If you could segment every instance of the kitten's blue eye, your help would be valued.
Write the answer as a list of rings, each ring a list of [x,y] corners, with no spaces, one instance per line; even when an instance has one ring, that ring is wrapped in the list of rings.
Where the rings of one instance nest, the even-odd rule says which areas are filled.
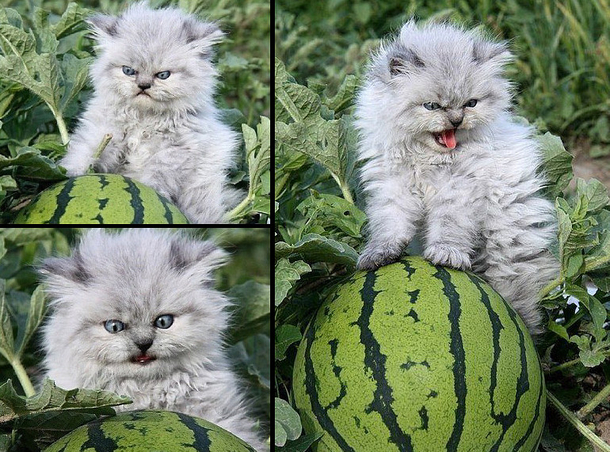
[[[471,99],[463,106],[468,107],[470,107],[471,108],[476,106],[478,102],[478,100],[476,99]]]
[[[163,80],[167,79],[170,76],[171,72],[169,71],[164,71],[156,74],[156,77]]]
[[[174,319],[173,315],[169,314],[165,314],[167,315],[162,315],[157,318],[154,323],[154,324],[157,328],[166,329],[170,327],[173,323]]]
[[[118,320],[113,319],[111,320],[107,320],[104,324],[105,329],[110,333],[114,334],[119,332],[123,330],[125,327],[124,323]]]
[[[136,74],[136,72],[133,68],[126,66],[122,66],[122,70],[124,74],[128,76],[132,76]]]
[[[441,107],[438,103],[432,102],[427,102],[422,105],[428,110],[436,110],[441,108]]]

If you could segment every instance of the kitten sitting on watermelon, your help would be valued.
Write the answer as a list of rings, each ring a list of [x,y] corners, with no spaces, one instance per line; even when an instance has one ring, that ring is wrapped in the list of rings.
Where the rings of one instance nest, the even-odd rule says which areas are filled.
[[[359,269],[372,270],[397,260],[418,232],[423,236],[424,246],[423,256],[434,263],[464,270],[471,269],[480,274],[516,309],[532,333],[540,332],[541,316],[538,307],[538,292],[559,274],[559,263],[547,249],[557,232],[553,203],[543,197],[541,191],[546,182],[539,170],[541,163],[540,151],[532,129],[515,120],[510,111],[511,83],[504,77],[503,66],[513,58],[506,43],[492,42],[477,31],[467,31],[447,23],[419,26],[412,21],[403,26],[398,37],[385,45],[372,61],[365,84],[359,95],[355,113],[357,126],[360,130],[359,159],[363,162],[361,179],[367,198],[366,210],[369,220],[369,238],[358,262]]]
[[[50,302],[50,314],[43,328],[43,343],[46,354],[44,361],[45,375],[64,389],[81,388],[102,389],[129,396],[134,402],[117,410],[160,409],[180,412],[205,419],[229,431],[259,450],[265,450],[263,442],[255,432],[255,424],[241,383],[231,368],[223,342],[229,319],[229,300],[214,288],[213,272],[227,261],[227,254],[210,242],[203,242],[167,232],[149,229],[133,229],[114,234],[94,229],[85,235],[71,257],[45,259],[40,271]]]

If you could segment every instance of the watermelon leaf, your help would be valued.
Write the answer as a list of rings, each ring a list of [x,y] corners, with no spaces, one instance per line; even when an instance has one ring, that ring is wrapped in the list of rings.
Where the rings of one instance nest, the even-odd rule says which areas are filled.
[[[257,126],[256,131],[245,124],[242,124],[242,130],[245,144],[248,168],[250,182],[247,195],[228,215],[231,221],[250,218],[254,214],[261,213],[269,216],[271,207],[269,195],[270,191],[270,161],[271,157],[270,142],[271,127],[269,118],[261,116],[261,122]]]
[[[17,357],[21,357],[29,341],[42,321],[46,310],[45,307],[45,301],[42,286],[38,286],[33,293],[29,305],[29,311],[25,325],[19,326],[16,344],[15,353]]]
[[[311,267],[303,261],[299,260],[291,262],[287,259],[281,259],[276,263],[275,274],[275,304],[276,306],[280,305],[292,288],[295,282],[299,280],[302,274],[311,271]]]
[[[132,402],[128,398],[105,391],[80,389],[66,390],[57,387],[53,381],[46,379],[41,389],[33,396],[27,398],[17,394],[10,379],[0,387],[0,432],[12,432],[12,437],[24,436],[22,440],[29,444],[36,444],[40,449],[53,442],[73,429],[102,415],[111,415],[116,414],[111,407]]]
[[[298,327],[291,325],[285,324],[287,325],[280,325],[275,332],[275,360],[280,361],[285,358],[285,354],[287,350],[292,344],[301,340],[302,336]]]
[[[275,254],[276,258],[280,258],[298,256],[305,261],[312,262],[327,262],[338,263],[352,266],[356,265],[358,254],[353,248],[348,245],[318,234],[308,234],[292,246],[284,242],[278,242],[275,247]]]
[[[333,229],[337,229],[350,236],[356,238],[362,238],[361,229],[366,219],[366,214],[353,204],[340,197],[329,194],[321,194],[311,189],[312,196],[308,197],[297,206],[297,210],[307,219],[307,224],[315,223],[317,226],[321,226],[331,234]]]
[[[227,293],[230,299],[236,302],[235,312],[230,333],[229,343],[234,344],[248,337],[261,332],[270,321],[270,286],[253,281],[249,281],[232,287]]]
[[[551,183],[549,189],[552,198],[561,195],[563,191],[568,185],[573,176],[572,169],[572,163],[573,157],[565,148],[560,138],[548,132],[543,135],[536,137],[542,151],[544,174]]]
[[[287,440],[295,440],[301,435],[302,427],[299,415],[284,399],[275,398],[275,446],[284,446]]]
[[[286,444],[282,447],[276,448],[280,451],[285,452],[304,452],[308,450],[310,446],[324,435],[320,433],[314,433],[312,434],[304,435],[297,439],[293,441],[286,441]]]
[[[276,114],[276,139],[280,145],[291,151],[305,154],[327,169],[342,191],[345,200],[353,204],[349,183],[353,170],[353,160],[349,155],[354,155],[354,151],[357,140],[357,133],[351,125],[348,117],[335,118],[335,112],[322,103],[319,95],[309,88],[295,83],[293,78],[287,72],[284,64],[276,57],[275,68],[275,76]],[[337,104],[343,104],[342,99],[337,99]]]

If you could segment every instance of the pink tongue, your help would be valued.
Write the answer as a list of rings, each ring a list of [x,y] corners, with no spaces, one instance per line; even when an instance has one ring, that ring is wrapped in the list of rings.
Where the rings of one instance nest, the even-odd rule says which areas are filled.
[[[443,131],[441,134],[442,141],[444,142],[445,146],[449,149],[453,149],[457,146],[455,135],[455,130],[453,129],[448,129],[450,130]]]

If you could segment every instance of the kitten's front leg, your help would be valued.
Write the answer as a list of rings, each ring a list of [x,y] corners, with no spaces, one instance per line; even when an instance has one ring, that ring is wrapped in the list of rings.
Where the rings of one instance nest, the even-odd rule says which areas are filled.
[[[368,230],[368,240],[358,260],[357,267],[362,270],[373,270],[398,260],[404,249],[416,233],[416,222],[421,218],[423,210],[421,200],[411,192],[409,183],[405,176],[398,174],[381,182],[368,183],[374,186],[374,190],[368,187],[369,197],[366,209],[369,221]]]
[[[426,244],[423,257],[435,264],[466,270],[471,268],[471,258],[475,248],[477,225],[476,216],[481,214],[479,208],[479,202],[472,194],[466,195],[464,190],[459,188],[467,182],[457,178],[440,187],[436,193],[427,200],[426,239]]]

